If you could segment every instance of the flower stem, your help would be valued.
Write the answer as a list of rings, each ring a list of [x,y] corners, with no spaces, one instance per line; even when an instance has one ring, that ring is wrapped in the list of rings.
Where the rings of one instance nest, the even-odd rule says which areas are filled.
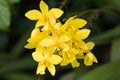
[[[65,6],[68,1],[69,0],[64,0],[59,8],[61,9]]]
[[[38,75],[38,80],[44,80],[43,77],[43,75]]]

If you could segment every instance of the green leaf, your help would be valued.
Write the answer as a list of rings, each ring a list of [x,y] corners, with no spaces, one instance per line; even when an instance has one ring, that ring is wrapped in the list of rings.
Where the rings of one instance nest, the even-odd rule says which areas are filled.
[[[84,76],[76,80],[108,80],[114,75],[119,72],[120,72],[120,61],[116,61],[114,62],[108,63],[103,65],[99,67],[98,67],[90,72],[89,72]],[[113,80],[114,80],[114,79],[113,78]]]
[[[5,31],[9,30],[10,23],[10,19],[11,15],[10,11],[7,0],[0,0],[0,30],[5,30]]]
[[[35,80],[34,76],[32,75],[30,75],[25,73],[18,72],[10,74],[9,74],[4,77],[8,80]]]
[[[15,59],[19,57],[23,52],[25,48],[24,47],[27,41],[28,35],[29,32],[27,30],[26,32],[21,38],[15,45],[15,47],[14,45],[10,53],[12,55],[10,57],[13,59]]]
[[[27,70],[28,69],[37,67],[37,66],[33,60],[32,58],[24,58],[26,59],[22,59],[18,61],[11,62],[1,67],[0,68],[0,75],[4,75],[8,73],[11,73],[18,70]]]
[[[88,40],[88,41],[92,41],[95,42],[96,45],[100,45],[104,44],[109,43],[114,39],[117,37],[120,37],[120,25],[119,25],[114,28],[105,32],[101,34],[96,36],[89,39]]]
[[[8,0],[12,3],[16,3],[20,2],[20,0]]]
[[[7,33],[5,33],[1,31],[0,34],[0,51],[4,50],[5,47],[8,43],[8,38]]]
[[[109,0],[111,1],[111,5],[112,3],[116,9],[120,10],[120,0]]]
[[[120,38],[116,39],[112,41],[111,52],[111,61],[115,61],[120,60]]]
[[[117,73],[113,75],[113,76],[108,79],[110,80],[120,80],[120,72]]]

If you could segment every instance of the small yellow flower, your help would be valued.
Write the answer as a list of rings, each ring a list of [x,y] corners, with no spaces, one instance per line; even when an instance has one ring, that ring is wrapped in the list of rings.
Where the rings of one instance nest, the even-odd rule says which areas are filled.
[[[71,29],[75,31],[80,29],[78,28],[81,28],[85,26],[87,22],[86,20],[80,18],[70,17],[61,28],[61,30],[66,30]]]
[[[92,52],[89,50],[92,50],[95,45],[94,43],[90,41],[90,43],[89,41],[86,45],[88,46],[88,50],[85,50],[86,54],[84,57],[84,64],[87,66],[89,66],[93,64],[93,62],[98,63],[97,59],[96,58]]]
[[[35,9],[29,11],[24,15],[31,20],[38,20],[36,24],[36,27],[38,27],[49,24],[55,24],[56,20],[56,18],[59,18],[63,13],[63,11],[57,8],[53,8],[49,10],[49,8],[47,4],[42,0],[41,0],[39,6],[39,7],[41,11],[40,13],[40,11]]]
[[[55,66],[53,66],[59,64],[62,60],[63,59],[59,56],[54,54],[53,55],[49,55],[45,53],[47,51],[44,50],[44,53],[38,52],[37,51],[32,53],[33,59],[38,62],[38,65],[36,74],[41,74],[41,75],[45,74],[45,69],[47,68],[50,73],[54,76],[56,71]],[[49,53],[49,52],[48,51],[48,53]]]
[[[26,47],[24,48],[33,49],[31,48],[36,48],[39,44],[44,38],[48,37],[48,34],[44,32],[40,32],[39,28],[34,28],[36,29],[33,29],[31,36],[27,41],[28,41],[28,44],[24,46]]]
[[[85,55],[84,60],[84,64],[87,66],[89,66],[93,64],[93,62],[99,63],[98,62],[96,58],[93,54],[94,53],[89,52]]]
[[[70,62],[72,64],[73,68],[76,67],[80,66],[79,65],[79,64],[76,59],[77,59],[76,56],[76,55],[78,52],[76,49],[72,48],[71,48],[67,51],[62,51],[61,53],[61,57],[62,55],[63,59],[61,63],[61,66],[65,66],[69,64]]]

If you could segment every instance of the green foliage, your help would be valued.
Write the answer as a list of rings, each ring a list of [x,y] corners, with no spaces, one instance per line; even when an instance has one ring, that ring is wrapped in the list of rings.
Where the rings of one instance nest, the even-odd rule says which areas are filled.
[[[114,39],[112,42],[111,51],[111,61],[115,61],[120,60],[120,38],[116,38],[118,39]]]
[[[113,5],[120,11],[120,0],[110,0]]]
[[[119,65],[120,61],[118,61],[114,62],[108,63],[97,68],[96,68],[90,72],[88,73],[84,76],[77,80],[110,80],[110,78],[114,76],[112,75],[114,75],[119,72],[120,72],[120,68],[119,70],[120,64]],[[115,80],[113,79],[111,79],[111,80]],[[119,78],[120,78],[120,77],[119,76]]]
[[[10,23],[10,19],[11,15],[9,6],[8,1],[4,0],[0,0],[0,17],[1,15],[0,20],[0,29],[3,30],[7,30],[5,31],[9,30]]]
[[[12,3],[17,3],[21,1],[19,0],[7,0],[10,1]]]
[[[68,0],[66,4],[63,7],[64,12],[65,10],[65,15],[62,15],[67,18],[71,16],[71,15],[78,14],[77,16],[85,19],[88,21],[88,25],[86,25],[86,28],[90,28],[92,30],[91,32],[91,36],[87,41],[91,40],[96,43],[95,49],[92,52],[97,56],[99,64],[94,64],[94,65],[90,67],[85,67],[87,66],[82,65],[78,68],[74,69],[75,70],[71,69],[71,66],[64,67],[60,67],[58,66],[56,70],[57,70],[55,77],[50,76],[48,72],[48,74],[44,76],[46,80],[70,80],[68,79],[75,80],[119,80],[120,78],[120,57],[120,27],[120,14],[119,16],[120,10],[120,0],[97,0],[99,1],[94,0],[90,1],[91,0],[75,0],[77,1],[72,0]],[[27,20],[24,16],[25,12],[29,10],[34,7],[38,7],[37,5],[39,2],[39,0],[35,1],[36,0],[22,0],[19,4],[20,0],[0,0],[0,80],[37,80],[37,76],[35,76],[36,69],[37,65],[33,60],[31,56],[31,51],[29,50],[25,50],[24,47],[27,41],[26,41],[29,36],[31,31],[33,27],[34,22]],[[44,0],[51,6],[49,7],[60,6],[62,2],[63,1],[55,0],[57,1],[51,0]],[[63,23],[65,19],[64,18]]]
[[[112,29],[102,33],[94,37],[89,39],[90,40],[94,42],[95,42],[96,45],[100,45],[110,43],[110,42],[118,37],[120,37],[120,25],[116,26],[116,27]],[[114,34],[113,35],[113,33],[114,33]]]

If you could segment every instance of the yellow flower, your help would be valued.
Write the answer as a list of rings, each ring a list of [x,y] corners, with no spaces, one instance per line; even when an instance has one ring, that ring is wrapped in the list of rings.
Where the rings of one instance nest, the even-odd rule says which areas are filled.
[[[38,62],[38,65],[36,74],[41,74],[41,75],[45,74],[45,69],[47,68],[50,73],[54,76],[56,71],[55,66],[53,66],[59,64],[62,60],[63,59],[59,56],[54,54],[51,55],[44,53],[47,52],[44,48],[44,52],[42,53],[37,51],[32,53],[33,59]],[[48,53],[49,53],[49,52],[48,51]]]
[[[61,55],[63,59],[61,63],[61,66],[65,66],[69,64],[70,63],[71,63],[73,68],[76,67],[80,66],[79,65],[79,64],[76,59],[77,59],[76,56],[76,55],[78,52],[76,49],[72,48],[70,48],[69,51],[63,51],[62,50]]]
[[[79,28],[81,28],[85,26],[87,22],[86,20],[80,18],[70,17],[64,24],[61,28],[61,30],[64,30],[62,31],[66,30],[71,29],[75,31],[75,30],[79,30]]]
[[[88,48],[89,49],[85,51],[86,53],[86,54],[84,58],[84,64],[87,66],[89,66],[93,64],[93,62],[99,63],[98,62],[96,58],[92,52],[89,50],[92,50],[95,45],[93,42],[88,42],[87,44]]]
[[[44,32],[40,32],[39,28],[35,28],[35,30],[34,28],[31,34],[31,36],[28,40],[27,39],[28,43],[29,44],[25,45],[25,48],[29,48],[30,49],[35,48],[39,45],[40,41],[41,41],[45,38],[48,37],[48,34]]]
[[[87,66],[89,66],[93,64],[93,62],[99,63],[98,62],[96,58],[93,54],[94,53],[89,52],[85,55],[84,60],[84,64]]]
[[[56,33],[53,33],[52,36],[49,37],[44,39],[40,42],[40,45],[43,47],[54,47],[56,49],[61,49],[63,51],[68,51],[69,49],[69,45],[65,43],[67,42],[71,39],[70,38],[67,34],[63,33],[58,36]]]
[[[42,0],[41,0],[39,6],[39,7],[41,11],[40,13],[40,11],[35,9],[29,11],[24,15],[31,20],[38,20],[35,26],[38,27],[45,25],[54,24],[55,24],[56,20],[56,18],[59,18],[63,13],[63,11],[57,8],[53,8],[49,10],[49,8],[47,4]]]

